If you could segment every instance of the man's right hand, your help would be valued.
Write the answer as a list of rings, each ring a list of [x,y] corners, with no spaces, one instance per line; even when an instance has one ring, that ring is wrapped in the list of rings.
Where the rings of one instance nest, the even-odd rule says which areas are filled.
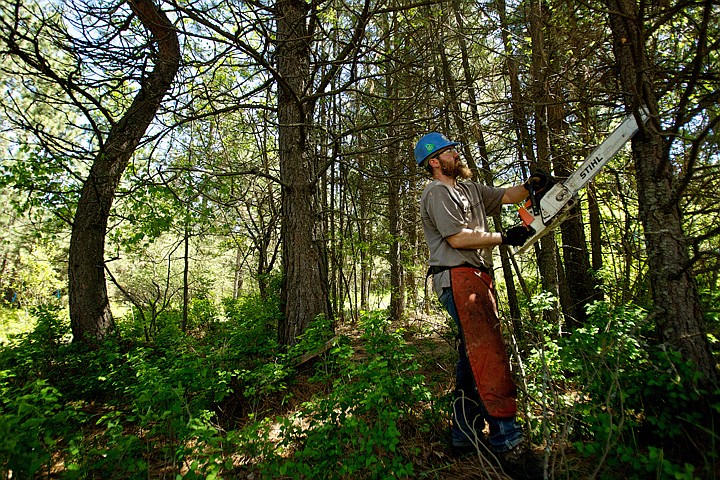
[[[509,229],[504,233],[502,235],[502,245],[518,246],[522,246],[536,231],[531,227],[526,227],[522,225],[518,225]]]

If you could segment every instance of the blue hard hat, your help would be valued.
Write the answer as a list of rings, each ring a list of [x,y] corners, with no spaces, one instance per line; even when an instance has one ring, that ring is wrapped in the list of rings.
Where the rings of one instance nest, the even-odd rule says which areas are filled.
[[[425,160],[440,150],[449,147],[460,145],[458,142],[449,141],[443,134],[436,132],[431,132],[420,138],[415,147],[414,154],[417,165],[421,165]]]

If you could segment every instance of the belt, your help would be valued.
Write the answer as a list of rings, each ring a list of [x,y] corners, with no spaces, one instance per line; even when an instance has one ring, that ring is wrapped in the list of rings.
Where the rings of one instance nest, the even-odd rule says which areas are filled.
[[[478,266],[472,265],[468,263],[463,264],[454,266],[430,266],[427,273],[427,276],[434,275],[442,272],[448,270],[455,268],[472,268],[480,271],[490,275],[490,271],[487,267],[483,266]]]

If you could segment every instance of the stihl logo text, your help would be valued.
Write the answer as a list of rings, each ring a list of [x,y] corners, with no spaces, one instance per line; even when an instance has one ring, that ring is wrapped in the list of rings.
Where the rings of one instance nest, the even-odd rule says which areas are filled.
[[[591,173],[597,165],[603,161],[603,157],[598,156],[593,159],[580,173],[580,177],[584,180],[587,176],[587,175]]]

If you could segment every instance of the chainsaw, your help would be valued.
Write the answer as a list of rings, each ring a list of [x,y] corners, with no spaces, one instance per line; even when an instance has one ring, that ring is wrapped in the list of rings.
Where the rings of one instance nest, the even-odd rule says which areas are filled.
[[[635,115],[631,114],[598,146],[594,149],[577,170],[568,177],[565,181],[556,183],[546,192],[537,192],[531,187],[528,198],[523,206],[519,210],[521,222],[535,233],[514,253],[524,253],[536,242],[559,226],[570,214],[572,208],[578,200],[578,192],[588,184],[595,176],[640,128]],[[639,112],[641,119],[644,124],[650,116],[646,108],[642,107]]]

